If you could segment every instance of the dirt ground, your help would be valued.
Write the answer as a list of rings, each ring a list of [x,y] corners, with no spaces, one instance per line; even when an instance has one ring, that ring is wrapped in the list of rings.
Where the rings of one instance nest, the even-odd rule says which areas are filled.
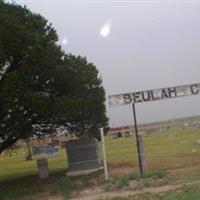
[[[101,199],[102,200],[111,199],[115,197],[133,197],[136,195],[147,193],[157,194],[159,193],[163,193],[171,191],[178,191],[183,185],[186,186],[197,184],[200,185],[200,181],[193,181],[193,182],[185,184],[172,185],[168,185],[157,187],[152,187],[146,188],[139,190],[125,190],[127,189],[116,191],[111,191],[107,192],[103,191],[100,187],[90,188],[91,189],[86,189],[80,192],[74,192],[71,197],[70,200],[97,200]],[[25,197],[19,200],[44,200],[64,200],[64,197],[60,196],[51,196],[51,194],[47,193],[45,193],[40,195],[36,195],[33,197]]]
[[[136,187],[134,182],[129,184],[129,187],[125,187],[121,189],[117,190],[106,191],[101,187],[103,186],[91,186],[80,191],[76,191],[72,192],[70,200],[104,200],[111,199],[115,197],[133,197],[136,195],[147,193],[157,194],[158,193],[175,192],[179,190],[182,186],[187,186],[195,184],[196,185],[200,185],[200,181],[197,179],[197,175],[196,172],[200,173],[199,172],[199,167],[192,167],[194,168],[171,170],[170,173],[174,178],[174,180],[165,183],[161,183],[149,185],[144,187],[144,185],[141,187],[138,186]],[[128,174],[132,172],[135,166],[119,165],[121,166],[110,166],[110,171],[109,173],[110,177],[111,177]],[[32,196],[22,198],[19,200],[64,200],[64,197],[61,195],[53,195],[49,192],[44,193]],[[46,186],[47,190],[48,191],[48,185],[50,184],[49,182]],[[193,178],[196,177],[196,180]],[[176,180],[178,181],[173,181]]]
[[[150,193],[161,193],[166,192],[173,191],[177,190],[183,186],[183,185],[183,184],[180,184],[176,185],[167,185],[159,187],[152,187],[139,190],[134,190],[136,191],[130,190],[125,190],[106,192],[98,188],[89,190],[85,190],[77,195],[76,197],[72,197],[71,200],[90,200],[105,199],[110,199],[114,197],[125,197],[134,196],[139,194]],[[196,184],[200,184],[200,181],[195,181],[190,183],[184,184],[184,187],[185,186]]]

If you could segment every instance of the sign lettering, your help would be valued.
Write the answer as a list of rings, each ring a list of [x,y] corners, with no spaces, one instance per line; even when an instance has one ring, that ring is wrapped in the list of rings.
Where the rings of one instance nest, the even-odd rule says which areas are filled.
[[[196,83],[194,84],[186,85],[173,87],[163,88],[151,90],[149,90],[137,92],[123,94],[111,95],[109,96],[109,100],[110,106],[124,105],[134,103],[140,103],[152,101],[168,99],[187,96],[196,95],[200,94],[200,83]]]

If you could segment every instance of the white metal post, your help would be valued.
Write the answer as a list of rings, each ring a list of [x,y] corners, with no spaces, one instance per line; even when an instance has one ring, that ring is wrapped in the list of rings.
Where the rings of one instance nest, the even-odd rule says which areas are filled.
[[[104,133],[103,128],[100,128],[101,139],[102,147],[102,153],[104,168],[105,180],[108,180],[108,170],[106,156],[105,146]]]

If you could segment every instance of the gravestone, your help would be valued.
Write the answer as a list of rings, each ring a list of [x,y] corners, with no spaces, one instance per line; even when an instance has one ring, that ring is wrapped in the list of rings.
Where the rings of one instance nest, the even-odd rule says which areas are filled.
[[[114,139],[118,139],[118,136],[116,132],[112,134],[112,138]]]
[[[125,137],[131,137],[131,132],[129,131],[125,131]]]
[[[46,158],[40,158],[42,159],[38,159],[37,162],[38,175],[40,179],[44,179],[49,177],[48,162]]]
[[[122,133],[121,132],[117,132],[117,134],[118,138],[122,137]]]
[[[59,155],[59,151],[58,149],[53,147],[50,145],[44,145],[42,146],[36,146],[32,148],[33,155],[37,155],[36,156],[47,158],[45,157],[52,157],[57,156]]]
[[[66,152],[68,156],[68,171],[71,172],[89,170],[95,170],[99,169],[100,165],[98,155],[98,143],[96,139],[92,138],[93,139],[89,138],[88,139],[84,139],[74,140],[68,141],[66,145]]]

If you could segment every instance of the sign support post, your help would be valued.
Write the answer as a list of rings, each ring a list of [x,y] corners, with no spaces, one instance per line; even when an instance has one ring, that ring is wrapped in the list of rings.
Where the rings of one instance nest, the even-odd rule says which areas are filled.
[[[102,155],[104,167],[104,173],[106,182],[108,179],[108,171],[107,162],[106,155],[105,146],[104,133],[103,128],[100,128],[101,139],[102,147]]]
[[[135,133],[137,148],[138,159],[140,172],[141,175],[144,174],[145,170],[145,166],[144,159],[143,149],[141,137],[138,133],[137,121],[136,116],[135,104],[133,102],[132,104],[133,111],[134,123],[135,129]]]

